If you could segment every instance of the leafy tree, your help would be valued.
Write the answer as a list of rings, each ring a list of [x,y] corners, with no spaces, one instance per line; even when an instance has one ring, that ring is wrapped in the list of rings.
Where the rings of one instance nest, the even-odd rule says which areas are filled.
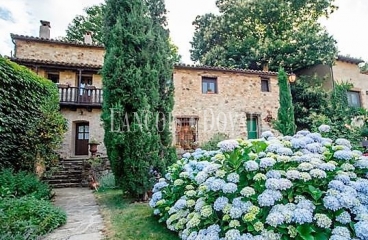
[[[35,163],[50,165],[58,158],[55,150],[59,147],[63,138],[63,134],[66,130],[66,122],[59,110],[59,97],[57,88],[55,84],[48,80],[38,76],[28,69],[18,65],[6,59],[0,57],[0,129],[0,168],[9,167],[18,170],[34,171]]]
[[[288,81],[288,77],[284,69],[280,68],[278,75],[279,94],[279,98],[280,106],[278,112],[278,117],[276,121],[274,123],[275,129],[276,129],[284,135],[289,135],[291,136],[295,134],[296,127],[294,119],[294,108],[292,102],[292,98]]]
[[[296,82],[291,84],[290,88],[291,88],[292,99],[294,108],[294,112],[295,122],[298,130],[307,129],[312,129],[313,124],[313,120],[310,116],[313,114],[324,114],[328,104],[328,100],[329,94],[323,89],[322,84],[322,80],[317,77],[300,76]]]
[[[88,7],[84,9],[86,15],[77,15],[68,26],[66,32],[66,36],[64,39],[68,41],[72,41],[83,42],[85,33],[88,31],[92,33],[92,39],[95,44],[102,44],[102,24],[103,20],[104,4],[98,4],[100,5],[95,5]]]
[[[103,76],[104,96],[103,117],[105,129],[105,143],[107,151],[118,185],[124,190],[137,197],[149,190],[151,186],[149,171],[162,165],[159,156],[163,149],[159,144],[162,137],[158,132],[155,113],[160,107],[160,102],[164,95],[160,93],[162,78],[170,73],[164,60],[167,49],[161,41],[166,40],[163,35],[157,33],[160,17],[152,18],[150,10],[145,2],[141,0],[107,0],[104,21],[104,36],[103,41],[106,48],[105,60],[102,72]]]
[[[277,71],[281,65],[288,71],[299,68],[320,63],[333,63],[337,52],[334,40],[321,25],[317,20],[323,16],[328,17],[336,8],[333,4],[334,0],[287,0],[283,1],[275,0],[251,0],[247,1],[241,0],[217,0],[216,4],[219,9],[220,15],[208,14],[197,16],[194,22],[195,31],[192,43],[191,57],[193,61],[198,61],[202,64],[209,65],[259,69],[268,63],[270,70]]]
[[[84,15],[77,15],[68,26],[64,40],[71,41],[84,42],[84,36],[87,31],[92,32],[92,39],[95,44],[103,44],[103,15],[105,12],[105,4],[100,4],[88,7],[84,9],[85,13]],[[156,5],[152,3],[151,4],[151,0],[145,0],[147,5],[151,5],[150,9],[153,15],[152,16],[153,19],[160,18],[158,24],[165,27],[167,26],[167,21],[165,16],[166,12],[164,3],[158,2]],[[178,53],[178,47],[169,39],[170,47],[171,57],[174,62],[177,63],[181,61],[181,57]],[[161,10],[164,9],[164,11]]]

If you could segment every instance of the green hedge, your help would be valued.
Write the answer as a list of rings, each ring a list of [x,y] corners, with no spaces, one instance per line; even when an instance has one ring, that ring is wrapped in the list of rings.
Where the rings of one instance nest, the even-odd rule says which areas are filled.
[[[54,149],[58,147],[61,142],[63,134],[66,129],[66,121],[59,112],[59,107],[58,90],[54,83],[37,75],[28,69],[10,61],[7,59],[0,57],[0,141],[0,168],[5,167],[10,167],[19,170],[33,170],[36,161],[42,161],[47,163],[55,159]]]

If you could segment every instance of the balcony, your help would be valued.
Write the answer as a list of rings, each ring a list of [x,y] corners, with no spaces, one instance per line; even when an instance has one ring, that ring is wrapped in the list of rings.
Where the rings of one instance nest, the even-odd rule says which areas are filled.
[[[102,106],[102,100],[103,100],[102,96],[103,92],[102,89],[97,88],[93,86],[88,86],[84,88],[74,87],[69,87],[68,85],[58,84],[60,106],[82,107],[97,108],[101,108]]]

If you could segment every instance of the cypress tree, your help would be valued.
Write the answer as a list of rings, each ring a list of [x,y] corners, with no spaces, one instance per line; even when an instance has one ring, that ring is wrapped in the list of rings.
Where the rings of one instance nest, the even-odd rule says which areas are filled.
[[[153,114],[157,109],[159,100],[158,87],[158,72],[154,70],[152,50],[156,44],[153,32],[153,24],[146,4],[141,0],[107,0],[104,19],[104,35],[103,39],[106,50],[103,69],[102,69],[104,92],[104,98],[102,118],[104,122],[105,136],[104,140],[117,184],[125,191],[136,197],[141,197],[151,186],[151,177],[148,173],[150,169],[159,165],[159,137]]]
[[[280,106],[278,110],[278,117],[275,123],[275,127],[278,131],[284,135],[294,135],[296,128],[294,116],[294,108],[292,104],[292,98],[290,88],[288,81],[288,77],[284,69],[280,67],[278,74],[279,96],[279,100]]]
[[[176,159],[175,148],[172,147],[172,134],[170,130],[171,120],[171,113],[173,109],[174,101],[173,69],[176,58],[172,54],[169,33],[167,26],[166,10],[164,0],[145,0],[150,12],[153,23],[153,31],[155,44],[152,53],[153,58],[152,64],[153,68],[157,71],[159,84],[159,102],[157,107],[158,127],[160,138],[160,156],[161,160],[160,171],[163,172],[167,165],[168,165]]]

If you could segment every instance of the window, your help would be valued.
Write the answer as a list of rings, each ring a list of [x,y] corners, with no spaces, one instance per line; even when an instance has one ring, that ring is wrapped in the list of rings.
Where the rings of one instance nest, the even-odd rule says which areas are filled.
[[[217,78],[203,77],[202,78],[202,93],[206,94],[217,93],[218,93],[217,88]]]
[[[247,131],[248,139],[257,139],[258,137],[258,117],[253,115],[253,117],[251,114],[247,115]]]
[[[348,105],[354,107],[361,107],[360,92],[356,91],[347,91],[347,93]]]
[[[48,72],[47,75],[47,79],[48,79],[55,83],[59,83],[59,72]]]
[[[269,78],[261,78],[261,91],[264,92],[270,92],[270,88],[269,83],[270,82]]]
[[[81,78],[81,83],[86,83],[84,84],[92,85],[93,81],[91,80],[93,79],[92,75],[82,75]]]
[[[198,135],[198,117],[192,116],[188,116],[186,117],[177,117],[176,120],[176,144],[177,146],[182,148],[185,150],[191,149],[195,149],[197,147]]]

